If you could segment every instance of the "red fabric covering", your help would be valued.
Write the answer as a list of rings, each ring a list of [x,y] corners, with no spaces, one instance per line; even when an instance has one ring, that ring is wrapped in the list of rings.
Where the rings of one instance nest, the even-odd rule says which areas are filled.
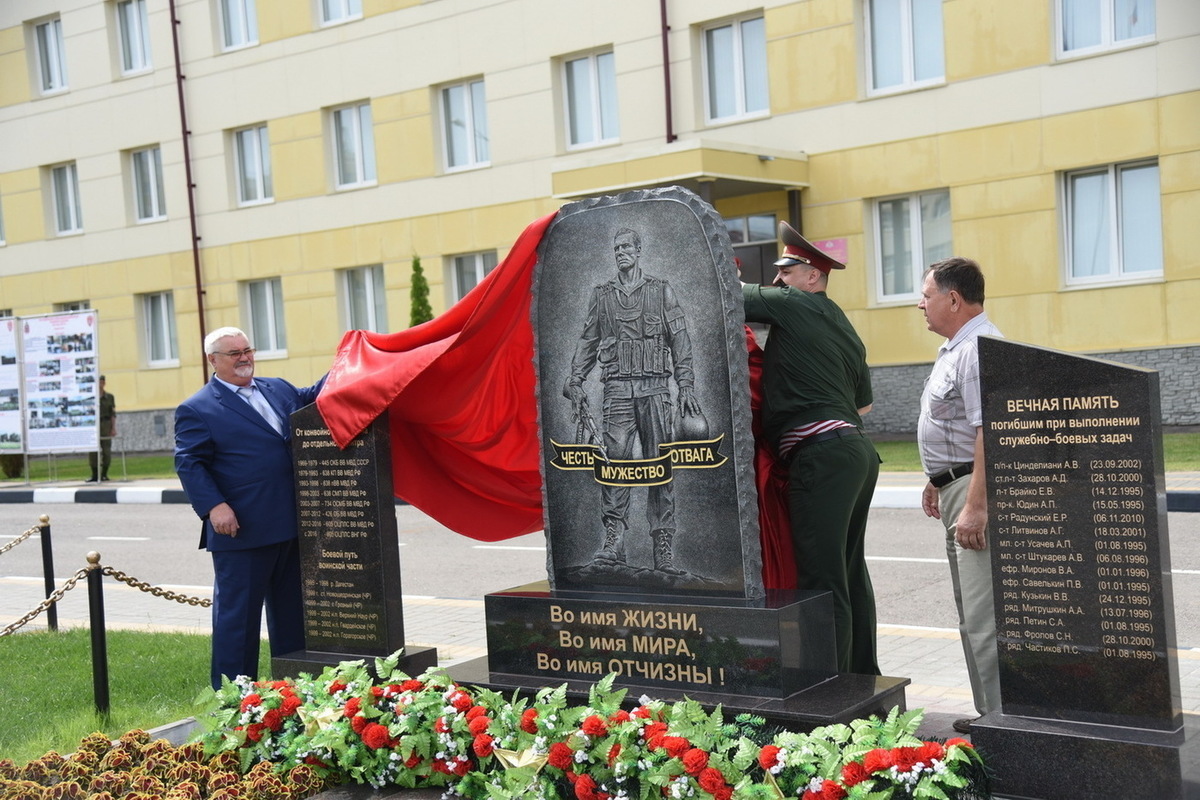
[[[485,541],[499,541],[542,529],[543,521],[530,303],[533,271],[538,246],[555,213],[531,223],[517,240],[507,258],[461,301],[433,321],[393,334],[351,331],[344,335],[317,405],[337,444],[343,448],[384,411],[388,411],[395,494],[457,533]],[[785,500],[771,450],[760,443],[755,451],[763,541],[764,583],[770,589],[796,586]],[[762,355],[747,330],[755,408],[762,395],[758,388]]]

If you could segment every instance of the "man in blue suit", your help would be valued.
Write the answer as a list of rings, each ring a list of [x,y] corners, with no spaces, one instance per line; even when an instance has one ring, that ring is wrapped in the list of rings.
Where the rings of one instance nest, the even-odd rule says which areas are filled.
[[[222,676],[257,676],[262,611],[265,603],[271,652],[274,657],[305,648],[293,467],[290,444],[290,414],[315,400],[325,379],[303,389],[279,378],[255,378],[254,350],[242,330],[226,326],[208,333],[203,347],[214,374],[209,383],[178,407],[175,416],[175,467],[191,505],[202,521],[201,545],[212,554],[215,575],[211,680],[214,688],[220,688]]]

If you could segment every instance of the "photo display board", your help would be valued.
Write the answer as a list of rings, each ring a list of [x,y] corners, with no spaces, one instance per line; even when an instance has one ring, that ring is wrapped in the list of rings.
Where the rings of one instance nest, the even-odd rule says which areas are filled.
[[[26,452],[79,452],[96,450],[99,442],[98,409],[98,319],[95,310],[81,311],[20,318],[20,349],[24,375],[24,400],[27,409],[25,435]],[[0,399],[0,410],[8,404]]]

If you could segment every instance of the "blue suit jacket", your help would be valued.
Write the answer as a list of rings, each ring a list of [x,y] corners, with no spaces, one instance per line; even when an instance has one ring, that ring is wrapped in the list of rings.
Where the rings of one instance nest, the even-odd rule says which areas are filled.
[[[286,541],[297,536],[294,477],[290,438],[290,414],[315,400],[324,382],[324,377],[311,387],[298,388],[281,378],[254,378],[265,399],[283,419],[288,436],[280,436],[245,400],[214,379],[178,407],[175,414],[175,467],[193,509],[204,522],[200,546],[212,551],[247,549]],[[208,519],[209,511],[222,502],[228,503],[237,515],[239,530],[236,537],[215,534]]]

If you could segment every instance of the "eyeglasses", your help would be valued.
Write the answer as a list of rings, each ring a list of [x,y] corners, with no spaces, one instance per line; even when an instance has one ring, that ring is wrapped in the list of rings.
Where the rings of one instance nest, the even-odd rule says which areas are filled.
[[[243,356],[251,356],[256,352],[256,348],[246,348],[241,350],[223,351],[215,351],[216,354],[223,355],[228,357],[237,359]]]

